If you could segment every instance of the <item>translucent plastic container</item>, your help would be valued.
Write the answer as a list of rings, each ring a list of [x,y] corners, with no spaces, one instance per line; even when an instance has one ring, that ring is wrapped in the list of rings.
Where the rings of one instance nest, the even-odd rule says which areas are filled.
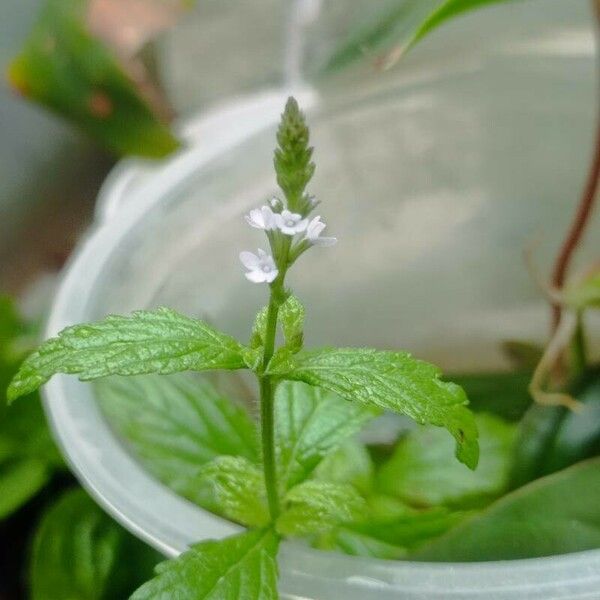
[[[543,236],[535,258],[545,271],[569,220],[587,168],[593,135],[595,89],[592,34],[582,3],[570,14],[561,2],[546,2],[548,23],[537,25],[533,2],[513,9],[484,11],[458,27],[479,33],[467,43],[450,27],[402,69],[361,78],[358,86],[343,78],[326,86],[293,90],[309,114],[318,167],[312,190],[323,203],[321,213],[340,242],[334,248],[311,252],[292,273],[291,284],[308,308],[307,344],[314,346],[324,343],[406,349],[451,371],[505,367],[498,343],[507,339],[545,340],[549,310],[524,269],[521,253],[533,236]],[[210,318],[219,327],[245,340],[255,311],[265,302],[265,288],[248,284],[236,257],[241,249],[255,249],[261,240],[243,221],[243,214],[276,192],[271,163],[275,126],[288,91],[277,90],[239,99],[190,121],[183,127],[191,147],[158,167],[129,161],[120,166],[107,183],[99,202],[97,223],[70,263],[56,299],[48,327],[49,336],[67,325],[139,308],[167,305],[186,313]],[[434,564],[386,561],[322,553],[287,543],[282,548],[281,587],[284,597],[311,600],[417,599],[576,600],[600,598],[600,550],[539,559],[465,564]],[[61,375],[45,386],[46,404],[56,435],[79,479],[104,508],[138,536],[171,557],[200,539],[226,536],[238,528],[184,500],[153,479],[125,449],[97,407],[91,386]],[[600,245],[600,231],[595,222],[578,259],[583,264]],[[533,28],[510,27],[518,14],[517,23],[535,23]]]

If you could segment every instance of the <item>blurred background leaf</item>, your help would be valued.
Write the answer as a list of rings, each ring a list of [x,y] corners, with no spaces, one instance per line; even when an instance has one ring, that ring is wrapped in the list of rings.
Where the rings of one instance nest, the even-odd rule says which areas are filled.
[[[30,588],[32,600],[110,600],[126,598],[142,583],[153,576],[153,567],[163,558],[154,551],[127,532],[109,517],[79,488],[64,493],[46,512],[35,536],[30,565]]]
[[[339,70],[358,60],[369,57],[381,68],[388,68],[394,64],[416,43],[445,22],[468,11],[488,5],[504,2],[513,2],[518,0],[391,0],[373,3],[360,14],[365,15],[354,27],[331,54],[325,62],[323,69],[325,73]]]
[[[125,0],[118,5],[112,0],[47,0],[38,20],[22,51],[10,66],[8,75],[10,83],[21,95],[38,102],[68,118],[116,154],[122,155],[131,154],[149,157],[162,157],[177,149],[179,143],[170,130],[168,123],[170,111],[167,101],[142,61],[135,55],[153,35],[170,25],[182,8],[166,1]],[[121,21],[124,10],[129,13],[129,19]]]

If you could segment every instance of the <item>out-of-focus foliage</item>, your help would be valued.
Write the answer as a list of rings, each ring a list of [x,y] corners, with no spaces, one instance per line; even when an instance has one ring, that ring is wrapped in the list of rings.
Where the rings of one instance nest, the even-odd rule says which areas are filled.
[[[47,0],[38,20],[23,49],[10,66],[8,77],[11,84],[20,94],[43,105],[68,118],[115,153],[159,157],[167,155],[180,145],[166,122],[163,98],[159,98],[158,91],[150,84],[142,63],[126,53],[127,48],[134,50],[123,42],[124,37],[115,34],[124,26],[109,16],[114,13],[115,2],[107,0]],[[161,29],[152,21],[148,25],[140,15],[137,29],[130,24],[127,29],[132,39],[147,41],[146,32]],[[120,4],[135,14],[134,7],[142,1],[124,0]],[[114,33],[106,41],[100,37],[110,31]],[[147,11],[152,11],[153,2],[148,1]]]
[[[56,471],[63,468],[63,462],[52,440],[37,392],[32,394],[18,406],[7,409],[5,396],[0,403],[0,519],[7,517],[40,491]],[[20,318],[13,302],[8,297],[0,297],[0,390],[4,396],[9,381],[18,369],[18,365],[27,352],[29,330],[27,326]]]
[[[128,533],[109,517],[80,488],[64,493],[46,512],[38,529],[34,541],[30,569],[31,600],[110,600],[128,597],[139,585],[152,576],[154,566],[161,559],[160,555]]]
[[[380,59],[380,66],[384,68],[389,67],[418,42],[435,29],[447,21],[468,11],[488,5],[515,0],[394,0],[383,2],[377,2],[364,9],[365,19],[358,23],[338,47],[334,50],[324,66],[324,72],[336,71],[366,56],[377,54]]]

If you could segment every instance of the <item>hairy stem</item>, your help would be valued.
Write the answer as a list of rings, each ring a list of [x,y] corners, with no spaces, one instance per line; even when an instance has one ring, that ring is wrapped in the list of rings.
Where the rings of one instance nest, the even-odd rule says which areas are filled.
[[[557,289],[561,289],[564,284],[567,273],[574,254],[582,239],[590,219],[597,195],[600,178],[600,113],[597,120],[594,151],[586,182],[573,220],[555,262],[552,275],[552,286]],[[553,331],[557,329],[560,318],[560,305],[554,304],[552,308],[553,316]],[[592,0],[592,7],[600,25],[600,0]],[[597,52],[600,53],[600,45],[597,34]]]
[[[276,519],[280,512],[275,453],[274,408],[274,396],[275,388],[272,379],[269,375],[264,374],[259,377],[260,395],[261,430],[264,475],[269,509],[272,520]],[[274,354],[279,306],[279,296],[280,284],[272,286],[268,308],[262,365],[266,367]]]

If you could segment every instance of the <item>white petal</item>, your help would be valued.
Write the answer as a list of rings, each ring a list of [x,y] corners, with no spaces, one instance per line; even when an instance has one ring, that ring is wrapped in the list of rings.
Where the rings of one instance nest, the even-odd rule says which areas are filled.
[[[264,281],[270,283],[275,280],[278,274],[278,270],[276,268],[266,273],[264,271],[263,273],[264,277]]]
[[[323,247],[327,247],[335,245],[337,242],[337,238],[333,237],[319,237],[314,240],[313,239],[313,244],[319,246]]]
[[[248,251],[243,251],[239,254],[239,258],[243,265],[248,269],[254,269],[258,267],[260,262],[259,257],[252,253]]]
[[[269,254],[263,250],[259,248],[258,251],[258,257],[259,259],[258,263],[261,264],[268,256],[269,258]]]
[[[264,230],[270,230],[274,228],[274,214],[270,207],[266,206],[263,206],[260,211],[261,213],[261,218]]]
[[[262,271],[257,269],[258,270],[253,270],[245,273],[246,278],[250,281],[256,283],[261,283],[267,281],[267,274]]]

